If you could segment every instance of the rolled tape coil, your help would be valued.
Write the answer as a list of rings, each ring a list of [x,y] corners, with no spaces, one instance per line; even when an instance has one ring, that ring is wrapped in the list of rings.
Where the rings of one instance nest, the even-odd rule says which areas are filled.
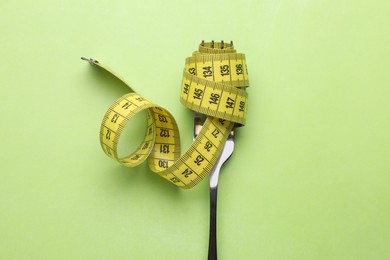
[[[179,187],[187,189],[192,188],[210,173],[218,158],[229,134],[233,127],[244,125],[247,111],[248,97],[246,89],[249,85],[247,65],[244,54],[237,53],[232,43],[216,42],[202,42],[192,56],[186,59],[180,93],[180,102],[188,108],[205,115],[206,119],[200,132],[190,147],[181,156],[180,145],[180,136],[177,124],[171,113],[162,107],[155,104],[133,90],[125,80],[108,67],[94,59],[83,59],[105,70],[126,84],[130,88],[130,93],[124,95],[115,101],[106,112],[102,121],[100,131],[100,141],[103,151],[111,158],[128,167],[134,167],[147,160],[151,170],[170,182]],[[146,113],[147,124],[145,135],[140,145],[129,155],[122,157],[118,156],[118,145],[120,137],[127,123],[137,114],[142,112]]]

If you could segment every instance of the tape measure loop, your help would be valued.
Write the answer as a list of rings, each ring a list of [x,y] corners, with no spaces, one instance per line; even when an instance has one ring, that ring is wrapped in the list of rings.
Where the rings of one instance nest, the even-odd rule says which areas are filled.
[[[216,162],[221,152],[231,130],[236,126],[241,126],[245,124],[247,110],[248,96],[246,89],[249,85],[248,72],[244,54],[237,53],[232,43],[218,42],[202,42],[197,50],[186,60],[180,94],[180,102],[188,108],[201,113],[207,116],[201,131],[191,146],[181,156],[179,130],[175,120],[168,110],[154,104],[134,91],[122,78],[106,66],[93,59],[83,59],[92,64],[98,66],[105,70],[126,84],[132,93],[126,94],[114,102],[107,111],[102,122],[100,132],[100,140],[103,151],[110,157],[128,167],[134,167],[147,160],[151,170],[175,185],[182,188],[188,189],[193,187],[209,174]],[[147,125],[145,135],[142,142],[130,155],[119,158],[117,150],[120,137],[125,126],[136,114],[144,111],[147,116]]]
[[[200,113],[230,121],[243,125],[245,124],[247,108],[247,93],[245,89],[238,88],[219,82],[210,81],[197,77],[186,72],[184,72],[181,91],[180,100],[182,104],[190,109]]]

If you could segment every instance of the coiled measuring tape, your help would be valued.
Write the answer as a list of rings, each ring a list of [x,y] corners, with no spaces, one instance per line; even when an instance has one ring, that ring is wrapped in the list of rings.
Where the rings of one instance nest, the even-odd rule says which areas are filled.
[[[244,125],[247,111],[247,93],[245,89],[249,86],[247,66],[244,54],[237,53],[232,43],[216,42],[201,42],[198,50],[186,59],[180,95],[180,100],[183,105],[207,116],[201,131],[192,144],[182,156],[180,150],[180,139],[178,127],[174,118],[167,110],[153,103],[133,90],[123,79],[109,68],[96,60],[83,58],[92,64],[100,67],[119,79],[130,88],[130,93],[124,95],[118,99],[110,106],[103,119],[100,131],[100,141],[103,151],[111,158],[128,167],[134,167],[147,160],[151,170],[177,186],[188,189],[193,187],[211,172],[222,150],[227,137],[234,126]],[[147,125],[145,135],[141,144],[129,155],[119,158],[117,149],[120,137],[128,121],[140,112],[145,112],[147,117]]]

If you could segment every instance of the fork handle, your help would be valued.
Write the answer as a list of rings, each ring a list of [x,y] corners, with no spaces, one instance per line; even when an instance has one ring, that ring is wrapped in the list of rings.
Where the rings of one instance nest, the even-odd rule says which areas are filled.
[[[208,256],[208,260],[217,260],[217,239],[216,228],[217,198],[217,194],[218,186],[214,187],[210,187],[210,216],[209,245]]]

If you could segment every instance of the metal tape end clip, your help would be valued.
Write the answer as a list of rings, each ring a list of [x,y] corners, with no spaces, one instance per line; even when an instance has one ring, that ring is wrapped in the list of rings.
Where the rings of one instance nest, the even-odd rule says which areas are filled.
[[[97,60],[90,58],[89,59],[84,57],[81,57],[81,59],[87,61],[91,63],[99,63]]]

